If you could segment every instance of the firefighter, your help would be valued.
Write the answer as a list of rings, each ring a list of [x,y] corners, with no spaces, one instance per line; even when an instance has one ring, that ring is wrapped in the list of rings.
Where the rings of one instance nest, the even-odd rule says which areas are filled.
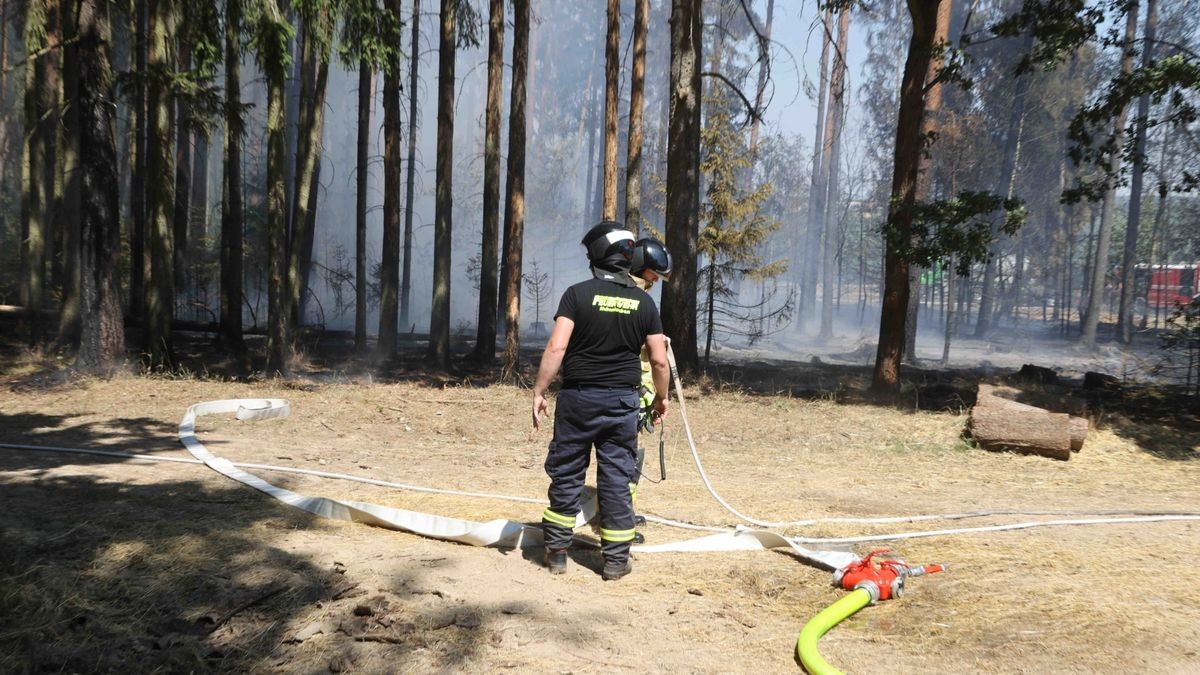
[[[665,245],[653,238],[643,238],[636,242],[631,262],[630,275],[636,285],[644,291],[649,292],[659,278],[669,282],[672,269],[672,256]],[[638,431],[654,433],[654,412],[653,403],[657,390],[655,386],[648,350],[643,348],[640,354],[641,377],[639,406]],[[634,502],[636,508],[636,485],[639,481],[644,463],[645,451],[639,444],[637,449]],[[645,524],[645,518],[635,514],[635,527]],[[635,534],[634,543],[644,543],[644,536],[639,532]]]
[[[532,419],[535,430],[541,428],[541,416],[549,411],[545,393],[562,366],[563,380],[556,404],[553,436],[544,468],[552,481],[548,493],[550,505],[543,513],[542,523],[546,550],[544,562],[552,574],[564,573],[576,518],[580,510],[580,497],[593,446],[597,457],[597,487],[600,511],[604,580],[615,580],[631,573],[630,549],[635,533],[632,491],[636,484],[636,454],[640,375],[639,355],[644,346],[648,352],[658,395],[653,399],[653,408],[659,418],[667,413],[666,391],[668,376],[665,340],[657,307],[645,292],[636,287],[629,273],[635,238],[617,222],[605,221],[592,228],[583,238],[593,278],[569,287],[561,298],[550,338],[543,354],[533,394]]]

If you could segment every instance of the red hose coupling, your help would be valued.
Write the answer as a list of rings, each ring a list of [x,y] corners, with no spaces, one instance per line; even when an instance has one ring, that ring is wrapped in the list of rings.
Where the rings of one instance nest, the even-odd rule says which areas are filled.
[[[873,556],[891,553],[886,549],[878,549],[871,552],[861,560],[835,571],[833,575],[833,584],[847,590],[862,588],[868,591],[872,597],[872,604],[878,601],[901,597],[904,591],[905,579],[910,576],[918,576],[944,571],[945,565],[929,565],[911,568],[901,560],[886,559],[877,563],[873,561]]]

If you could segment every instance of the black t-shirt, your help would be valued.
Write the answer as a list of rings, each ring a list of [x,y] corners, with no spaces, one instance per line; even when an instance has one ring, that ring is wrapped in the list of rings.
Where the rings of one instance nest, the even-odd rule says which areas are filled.
[[[563,294],[554,318],[563,317],[573,320],[574,325],[562,366],[563,386],[603,386],[636,388],[641,380],[639,354],[647,336],[663,333],[660,315],[653,301],[647,293],[633,286],[596,279],[592,279],[571,286]]]

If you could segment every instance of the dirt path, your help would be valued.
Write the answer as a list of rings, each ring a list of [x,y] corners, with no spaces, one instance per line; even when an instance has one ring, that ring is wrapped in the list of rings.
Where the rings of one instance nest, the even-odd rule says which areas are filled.
[[[803,622],[839,596],[825,573],[779,553],[638,555],[634,574],[616,584],[599,580],[597,554],[581,549],[565,577],[551,578],[528,553],[459,546],[365,526],[314,519],[200,467],[0,450],[0,671],[206,670],[408,672],[437,670],[775,672],[795,670],[792,645]],[[1130,668],[1179,673],[1200,671],[1200,610],[1192,600],[1193,563],[1200,555],[1200,523],[1173,523],[1048,529],[895,542],[895,549],[911,562],[949,562],[951,572],[914,581],[906,598],[870,608],[828,634],[820,646],[829,661],[852,673],[884,667],[899,672],[1127,672]],[[959,440],[963,416],[722,393],[691,401],[688,408],[711,476],[729,501],[759,518],[870,516],[989,509],[1200,511],[1200,438],[1157,435],[1130,422],[1103,429],[1069,462],[982,453]],[[291,400],[295,417],[250,425],[226,418],[202,418],[197,433],[210,450],[229,459],[330,470],[425,485],[541,496],[547,484],[541,465],[547,437],[528,434],[527,392],[505,387],[436,390],[415,385],[330,384],[301,387],[123,378],[0,393],[0,442],[99,447],[186,458],[173,433],[186,406],[215,398],[279,396]],[[412,493],[307,477],[262,474],[293,490],[475,519],[538,519],[534,505]],[[676,416],[667,429],[669,481],[641,486],[639,506],[658,515],[716,524],[734,523],[704,491],[686,449]],[[816,526],[802,533],[833,536],[929,528],[912,524],[886,527]],[[651,525],[644,530],[650,543],[687,538],[691,533]],[[1016,518],[991,518],[954,525],[1004,523]]]

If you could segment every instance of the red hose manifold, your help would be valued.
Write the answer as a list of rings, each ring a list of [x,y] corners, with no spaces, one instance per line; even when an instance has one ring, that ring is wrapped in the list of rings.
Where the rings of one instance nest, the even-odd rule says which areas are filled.
[[[947,569],[946,565],[936,564],[917,567],[910,567],[901,560],[886,559],[875,563],[872,557],[890,553],[889,549],[878,549],[872,551],[861,560],[835,571],[833,575],[833,584],[847,590],[862,588],[868,591],[872,597],[872,604],[881,600],[902,597],[904,590],[906,577],[935,573]]]

